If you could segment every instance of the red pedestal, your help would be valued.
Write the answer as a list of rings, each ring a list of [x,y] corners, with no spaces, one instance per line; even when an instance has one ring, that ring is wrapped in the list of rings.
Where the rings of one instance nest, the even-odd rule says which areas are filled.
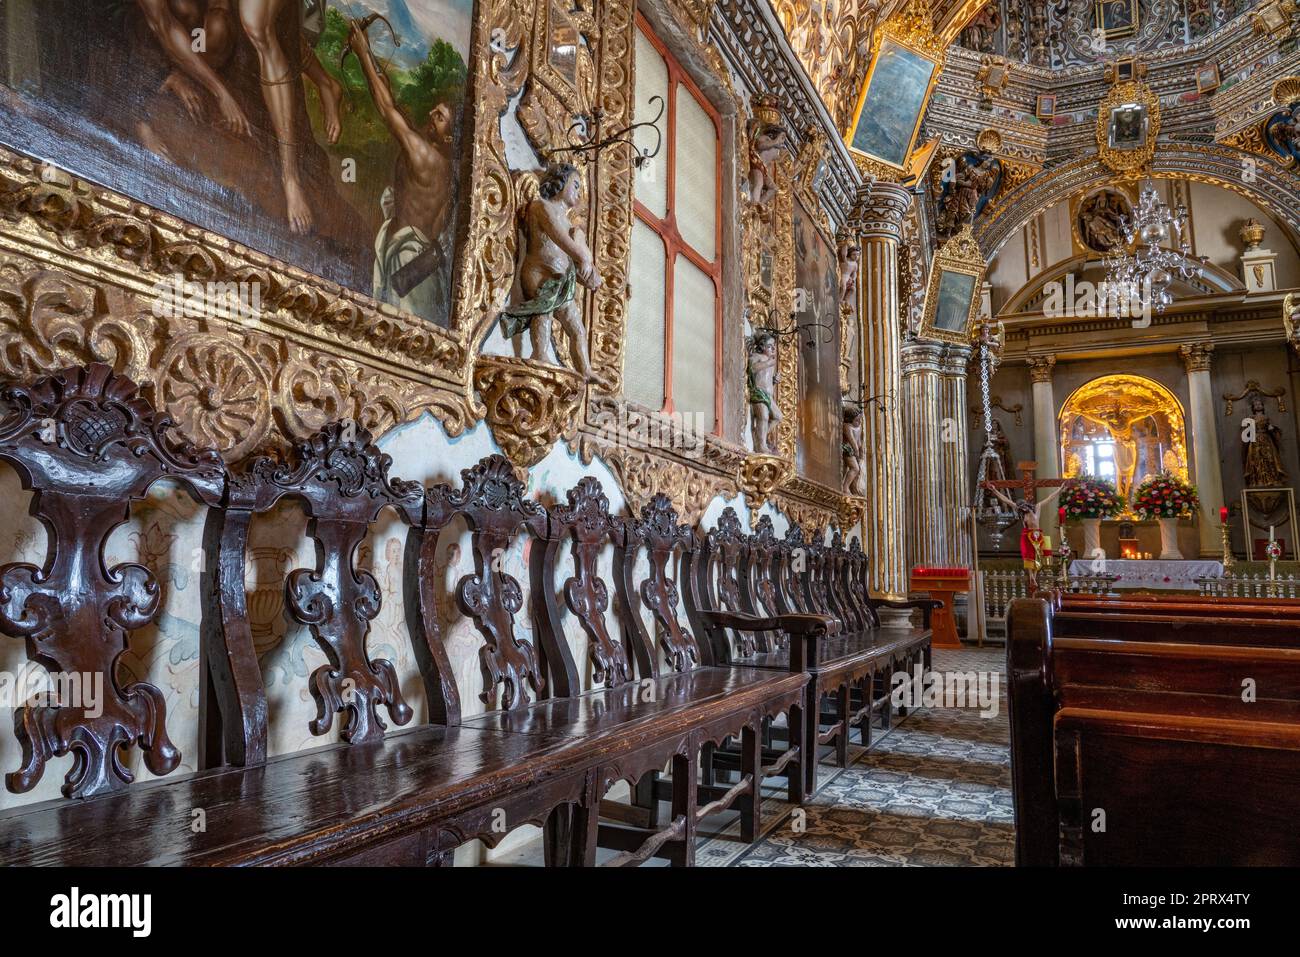
[[[930,597],[943,602],[943,607],[934,611],[931,619],[932,633],[932,647],[956,649],[962,647],[958,638],[953,611],[954,594],[970,592],[970,571],[965,568],[931,568],[919,567],[913,569],[911,574],[910,591],[928,593]]]

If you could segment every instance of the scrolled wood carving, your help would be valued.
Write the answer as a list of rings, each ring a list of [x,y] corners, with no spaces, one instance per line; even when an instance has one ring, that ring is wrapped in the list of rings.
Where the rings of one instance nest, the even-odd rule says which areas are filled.
[[[33,511],[49,532],[46,564],[10,563],[0,567],[0,631],[26,641],[29,658],[64,680],[54,703],[31,703],[15,710],[15,731],[25,754],[21,769],[5,776],[8,789],[22,793],[37,785],[50,758],[72,753],[76,758],[61,790],[67,797],[86,797],[123,788],[134,778],[122,761],[125,746],[139,745],[149,771],[162,776],[177,767],[181,756],[166,734],[164,695],[150,682],[125,682],[118,665],[133,632],[151,623],[159,611],[160,587],[152,572],[136,562],[106,566],[104,550],[111,533],[128,519],[131,501],[140,501],[154,482],[163,477],[178,479],[204,504],[219,505],[225,485],[225,468],[217,451],[199,449],[173,435],[174,423],[144,400],[137,384],[103,364],[62,370],[28,385],[6,385],[0,391],[8,411],[0,421],[0,457],[14,466],[34,494]]]

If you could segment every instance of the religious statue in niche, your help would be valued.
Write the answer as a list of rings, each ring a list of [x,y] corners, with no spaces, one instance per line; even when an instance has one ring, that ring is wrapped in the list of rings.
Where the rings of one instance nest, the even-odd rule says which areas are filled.
[[[1266,412],[1263,397],[1257,393],[1251,397],[1249,422],[1253,424],[1244,430],[1249,440],[1243,442],[1242,458],[1246,488],[1277,488],[1286,486],[1287,477],[1282,462],[1281,440],[1283,431],[1272,423]]]
[[[587,348],[587,333],[576,296],[578,284],[594,292],[602,284],[584,231],[570,221],[570,215],[580,202],[582,180],[576,167],[567,163],[552,163],[537,180],[537,195],[524,205],[521,222],[523,252],[518,281],[526,300],[504,308],[499,315],[503,337],[510,339],[524,331],[529,331],[533,361],[547,362],[547,356],[555,354],[551,336],[551,320],[559,321],[569,343],[571,367],[590,382],[593,378]]]
[[[1133,217],[1132,206],[1127,196],[1119,190],[1108,187],[1103,187],[1085,196],[1079,206],[1076,218],[1076,227],[1081,244],[1091,251],[1105,254],[1126,246],[1125,233]]]
[[[1003,165],[993,154],[982,151],[969,151],[954,159],[951,176],[946,176],[938,203],[939,208],[936,229],[940,237],[946,239],[957,233],[965,225],[973,222],[996,193],[1001,183]]]
[[[843,410],[842,445],[843,467],[843,490],[846,495],[864,496],[866,492],[865,483],[863,440],[863,410],[855,405],[844,405]]]
[[[769,94],[755,94],[751,99],[753,114],[749,124],[749,194],[751,202],[759,206],[767,206],[777,194],[777,188],[775,174],[776,162],[787,141],[786,133],[782,124],[778,98]]]
[[[760,331],[750,338],[747,371],[747,387],[751,416],[751,424],[754,452],[761,454],[777,454],[777,427],[783,418],[775,399],[778,359],[776,338],[768,332]]]
[[[962,47],[981,53],[995,53],[998,30],[1001,26],[1001,13],[999,4],[994,3],[985,7],[962,31],[959,42]]]
[[[1296,100],[1269,118],[1265,125],[1264,134],[1267,146],[1291,166],[1300,163],[1300,100]]]

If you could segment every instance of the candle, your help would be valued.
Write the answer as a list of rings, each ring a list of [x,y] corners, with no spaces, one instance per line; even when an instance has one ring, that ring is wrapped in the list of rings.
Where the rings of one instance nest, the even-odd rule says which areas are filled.
[[[1060,522],[1065,522],[1066,518],[1066,511],[1067,511],[1065,506],[1060,506],[1058,512]]]
[[[1044,535],[1042,540],[1045,551],[1050,554],[1051,546],[1051,540],[1050,536]]]
[[[1274,541],[1274,526],[1270,524],[1269,530],[1269,534],[1268,538],[1270,542]]]
[[[1226,506],[1219,508],[1219,515],[1221,524],[1226,524],[1228,519],[1229,510]]]

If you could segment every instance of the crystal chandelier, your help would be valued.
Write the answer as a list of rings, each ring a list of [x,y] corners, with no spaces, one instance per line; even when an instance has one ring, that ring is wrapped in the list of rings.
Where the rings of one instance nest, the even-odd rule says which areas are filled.
[[[1188,210],[1182,203],[1172,210],[1162,201],[1153,185],[1149,181],[1142,186],[1137,211],[1125,228],[1126,246],[1119,248],[1105,259],[1111,289],[1127,293],[1131,301],[1141,302],[1161,313],[1174,301],[1170,288],[1176,278],[1186,281],[1201,275],[1203,270],[1201,265],[1188,259],[1191,251],[1186,234]],[[1162,244],[1176,245],[1178,250],[1167,248]],[[1133,246],[1133,253],[1128,253],[1127,246]]]

